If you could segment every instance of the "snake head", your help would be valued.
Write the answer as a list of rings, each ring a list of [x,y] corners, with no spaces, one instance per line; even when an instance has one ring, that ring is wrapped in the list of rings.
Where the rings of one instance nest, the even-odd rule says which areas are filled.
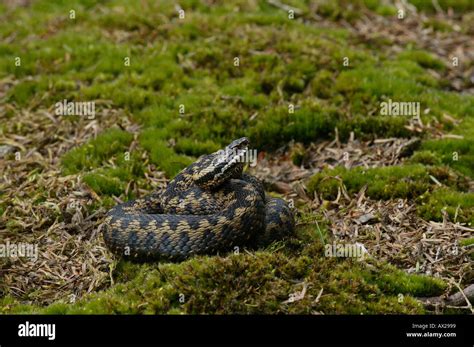
[[[223,149],[204,157],[197,169],[193,175],[193,179],[196,184],[205,189],[212,189],[217,187],[232,178],[237,178],[241,177],[244,165],[244,159],[248,151],[249,140],[245,137],[233,141]]]

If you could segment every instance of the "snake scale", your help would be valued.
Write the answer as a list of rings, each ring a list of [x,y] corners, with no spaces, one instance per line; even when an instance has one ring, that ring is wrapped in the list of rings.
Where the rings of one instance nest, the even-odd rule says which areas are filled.
[[[290,234],[294,228],[294,215],[284,200],[266,196],[262,183],[257,178],[243,173],[245,155],[248,151],[249,139],[241,138],[232,142],[222,150],[202,156],[172,179],[164,190],[152,193],[142,198],[117,205],[107,213],[102,229],[104,239],[107,246],[116,255],[141,261],[170,260],[183,260],[193,255],[202,254],[212,254],[231,251],[237,246],[259,247]]]

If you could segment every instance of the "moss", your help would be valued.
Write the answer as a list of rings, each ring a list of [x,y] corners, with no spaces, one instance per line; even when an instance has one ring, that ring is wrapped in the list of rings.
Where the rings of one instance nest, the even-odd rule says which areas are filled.
[[[303,106],[293,113],[288,113],[288,107],[279,108],[261,115],[254,127],[250,129],[250,137],[257,148],[270,148],[293,139],[307,143],[316,139],[322,135],[326,137],[333,132],[335,126],[339,116],[335,109],[331,110],[324,109],[319,105],[312,102],[307,105]]]
[[[456,172],[445,166],[424,166],[420,164],[407,164],[397,166],[381,167],[366,169],[358,167],[349,170],[342,167],[337,167],[331,170],[326,169],[312,176],[308,182],[308,192],[321,194],[326,199],[334,199],[337,195],[338,189],[343,183],[351,194],[357,192],[367,184],[367,195],[374,199],[409,198],[416,198],[426,192],[432,191],[435,183],[430,176],[434,177],[437,181],[449,188],[456,190],[468,190],[469,186],[468,180],[462,175],[457,174]]]
[[[419,151],[415,152],[409,160],[411,161],[409,162],[416,163],[426,165],[437,165],[441,164],[441,158],[434,153],[434,152],[427,150],[422,150],[424,151]]]
[[[445,32],[450,32],[454,30],[452,26],[449,22],[443,20],[437,19],[429,19],[424,22],[424,26],[428,28],[431,28],[436,31]]]
[[[429,53],[425,51],[419,50],[412,50],[403,52],[399,55],[399,59],[404,59],[415,62],[421,66],[421,67],[434,69],[437,70],[445,70],[446,68],[445,64],[436,57]]]
[[[360,139],[373,139],[382,135],[392,137],[399,137],[403,138],[410,137],[410,133],[406,128],[406,119],[401,117],[379,116],[366,117],[362,116],[356,116],[351,119],[338,122],[337,127],[339,131],[341,139],[345,140],[349,138],[351,132]]]
[[[95,200],[91,202],[92,203],[86,205],[86,207],[89,213],[92,213],[96,211],[100,208],[103,208],[104,210],[108,210],[117,204],[116,200],[114,200],[112,196],[108,195],[101,196],[101,200]]]
[[[6,208],[3,204],[0,204],[0,216],[1,218]]]
[[[9,102],[13,102],[20,106],[25,106],[33,100],[40,92],[44,92],[47,88],[47,81],[43,79],[44,80],[40,80],[26,81],[10,89],[7,94],[7,99]]]
[[[461,117],[472,114],[472,98],[449,92],[441,91],[437,88],[439,83],[429,75],[422,65],[441,69],[441,63],[426,52],[416,51],[405,51],[398,56],[396,61],[387,61],[377,64],[363,63],[352,69],[342,71],[337,78],[335,84],[336,90],[352,100],[352,111],[356,114],[365,114],[371,111],[376,107],[379,115],[380,102],[389,98],[394,101],[413,102],[419,102],[421,110],[429,105],[431,115],[441,118],[443,112]],[[413,61],[410,59],[418,59]]]
[[[386,13],[389,9],[393,9],[393,7],[387,5],[383,2],[376,0],[357,0],[353,1],[341,0],[334,1],[324,0],[319,3],[317,9],[318,14],[326,18],[337,21],[340,20],[344,20],[349,22],[353,22],[361,18],[361,13],[366,10],[369,9],[378,13]]]
[[[381,5],[383,6],[379,6],[376,10],[376,13],[380,14],[380,15],[388,17],[389,16],[395,16],[397,13],[397,8],[389,5]]]
[[[297,20],[288,20],[286,13],[265,2],[228,1],[209,7],[205,2],[192,0],[179,2],[186,12],[186,21],[178,20],[175,6],[170,2],[114,0],[106,4],[91,0],[54,1],[39,0],[30,4],[27,12],[20,7],[3,11],[0,35],[5,43],[0,44],[0,77],[13,76],[15,82],[6,92],[6,101],[27,109],[48,108],[59,100],[112,100],[113,106],[129,111],[134,122],[140,124],[139,147],[128,162],[123,157],[134,136],[120,129],[110,129],[89,142],[66,153],[61,160],[64,174],[83,174],[83,180],[101,197],[87,208],[111,207],[115,202],[111,195],[123,196],[128,183],[138,180],[143,187],[144,157],[170,178],[201,154],[212,152],[235,137],[248,136],[257,150],[277,148],[291,141],[306,143],[333,137],[336,126],[342,140],[347,139],[352,131],[359,140],[381,137],[409,137],[413,135],[406,127],[408,118],[380,116],[380,102],[387,100],[420,102],[422,110],[429,108],[430,112],[421,116],[430,123],[436,117],[445,132],[452,131],[465,139],[425,140],[408,165],[385,168],[324,171],[311,179],[308,191],[322,193],[325,198],[334,198],[341,181],[354,193],[367,184],[367,195],[377,199],[398,197],[419,198],[419,213],[427,218],[441,219],[440,209],[445,207],[452,219],[459,205],[458,220],[472,221],[471,193],[467,193],[462,174],[473,177],[474,99],[469,95],[445,91],[446,82],[429,71],[445,72],[444,61],[412,44],[396,56],[386,55],[386,48],[392,42],[382,35],[369,42],[358,42],[340,23],[353,21],[370,11],[387,16],[396,15],[396,6],[380,0],[321,0],[316,7],[303,0],[288,1],[302,11]],[[349,259],[340,260],[322,257],[323,246],[330,238],[323,216],[315,215],[302,203],[299,207],[301,224],[296,236],[257,252],[195,258],[180,264],[158,264],[140,265],[120,262],[114,273],[115,285],[104,291],[88,295],[75,304],[58,302],[45,308],[29,306],[9,297],[0,299],[3,312],[88,313],[355,313],[422,313],[423,309],[411,296],[438,293],[442,286],[437,280],[406,275],[382,264],[374,264],[376,271]],[[439,0],[441,7],[462,11],[472,8],[470,1]],[[305,18],[314,14],[339,22],[324,28],[311,25]],[[298,302],[282,304],[291,294],[302,289],[302,282],[308,285],[306,297]],[[440,22],[431,18],[424,24],[437,30],[450,29]],[[291,158],[297,164],[304,162],[304,153],[297,146]],[[433,11],[432,3],[412,0],[420,10]],[[460,126],[442,121],[445,113],[463,122]],[[66,15],[71,8],[76,8],[77,21],[70,21]],[[13,57],[22,56],[22,67],[14,67]],[[16,115],[8,106],[5,113],[9,122]],[[447,187],[438,190],[430,175]],[[239,68],[232,65],[235,56],[242,58]],[[349,67],[340,66],[344,56],[350,59]],[[124,66],[124,56],[131,57],[131,66]],[[314,301],[322,287],[323,293],[318,303]],[[9,231],[17,228],[14,222],[8,222]],[[295,105],[295,113],[289,113],[288,104]],[[40,192],[34,199],[39,202],[45,199]],[[404,303],[399,302],[399,293],[406,294]],[[179,301],[180,293],[185,295],[184,304]],[[453,151],[459,154],[458,160],[453,160]],[[185,106],[185,112],[179,113],[180,104]]]
[[[420,203],[417,209],[419,214],[425,219],[430,220],[443,221],[443,209],[447,213],[451,220],[455,219],[460,222],[468,222],[472,225],[474,225],[474,193],[460,192],[445,188],[440,188],[431,193],[420,197]]]
[[[299,143],[297,144],[291,148],[290,156],[293,163],[298,166],[301,166],[304,160],[307,156],[307,152],[302,144]]]
[[[430,188],[430,181],[427,169],[421,165],[406,165],[402,166],[383,167],[370,169],[356,168],[349,170],[342,167],[338,167],[333,170],[326,170],[313,176],[307,184],[309,193],[317,193],[322,195],[326,199],[334,199],[337,195],[337,190],[343,182],[350,193],[354,193],[359,191],[363,186],[367,185],[367,195],[375,199],[406,198],[412,198],[422,194]]]
[[[452,9],[456,11],[463,12],[470,11],[474,10],[474,4],[469,0],[439,0],[438,3],[440,7],[444,10]],[[435,12],[436,8],[431,1],[419,0],[410,0],[410,3],[416,6],[418,10],[423,10],[429,12]]]
[[[428,278],[424,279],[405,274],[392,268],[380,268],[390,273],[381,277],[361,264],[350,261],[338,261],[334,259],[323,258],[316,261],[307,256],[302,256],[291,259],[278,252],[272,253],[258,252],[254,254],[231,255],[226,257],[198,257],[179,264],[143,265],[127,271],[127,282],[120,282],[103,292],[87,295],[76,303],[57,302],[39,311],[46,314],[93,314],[102,313],[141,314],[170,313],[273,313],[277,312],[296,313],[324,312],[331,313],[423,313],[422,305],[409,297],[414,293],[424,295],[441,292],[444,287],[442,282]],[[307,289],[305,297],[299,301],[285,303],[291,294],[302,290],[302,286],[294,283],[306,283]],[[4,306],[4,311],[11,312],[38,311],[31,306],[15,307]],[[408,298],[401,304],[397,296],[401,293],[406,294]],[[322,287],[324,293],[318,303],[314,301]],[[385,289],[394,295],[382,294]]]
[[[155,129],[150,129],[143,132],[140,136],[140,142],[144,148],[150,152],[150,160],[154,163],[170,177],[172,177],[192,162],[191,158],[183,155],[179,155],[170,147],[166,141],[162,139],[162,131]]]
[[[195,139],[183,138],[178,140],[174,149],[178,152],[184,153],[192,156],[197,157],[201,155],[211,153],[217,151],[222,147],[218,144],[217,144],[211,140],[201,142]]]
[[[436,166],[428,166],[427,169],[430,175],[434,177],[442,184],[451,189],[461,191],[468,191],[470,186],[470,179],[447,166],[441,165]]]
[[[115,128],[106,131],[95,138],[88,143],[71,150],[62,157],[62,164],[65,174],[73,174],[85,169],[95,168],[102,164],[105,161],[110,160],[113,156],[124,155],[133,138],[133,135],[125,131]]]
[[[322,216],[305,214],[295,234],[284,242],[280,241],[260,250],[249,252],[242,250],[237,254],[233,252],[216,256],[199,256],[180,263],[135,264],[122,260],[116,264],[113,274],[114,285],[102,291],[86,295],[75,302],[59,301],[43,308],[21,303],[10,297],[1,299],[2,313],[87,314],[194,314],[279,313],[308,314],[316,312],[342,314],[402,313],[406,314],[423,313],[425,309],[412,297],[438,295],[447,287],[443,281],[424,276],[410,275],[389,265],[372,260],[368,264],[348,258],[325,257],[323,244],[329,236]],[[294,293],[301,292],[305,285],[306,293],[303,299],[292,302],[288,301]],[[315,300],[323,289],[319,301]],[[400,294],[405,296],[400,302]]]
[[[31,60],[39,62],[30,70],[24,65],[21,74],[50,72],[50,77],[35,82],[21,81],[11,90],[12,95],[19,95],[21,104],[33,97],[48,97],[52,94],[67,98],[112,99],[116,105],[133,111],[139,121],[148,127],[166,127],[166,135],[160,138],[179,140],[173,151],[177,154],[196,155],[222,144],[234,137],[244,135],[242,129],[256,128],[246,136],[255,137],[255,146],[277,147],[288,138],[308,143],[318,138],[333,136],[333,130],[337,125],[344,139],[353,130],[359,138],[369,135],[408,136],[409,132],[404,127],[406,120],[365,116],[383,95],[377,96],[379,92],[393,98],[402,98],[408,95],[417,98],[424,97],[434,112],[452,111],[455,105],[462,111],[466,102],[456,102],[455,97],[437,93],[430,98],[423,88],[413,87],[419,84],[437,85],[416,63],[406,60],[416,57],[422,66],[440,67],[425,51],[411,50],[396,62],[385,61],[384,57],[375,57],[361,46],[354,47],[348,43],[348,32],[340,29],[320,29],[305,25],[297,21],[289,21],[271,6],[255,7],[239,4],[235,6],[253,9],[236,13],[231,6],[217,6],[210,10],[193,3],[190,7],[200,9],[182,25],[172,23],[173,30],[159,29],[164,39],[154,45],[145,47],[135,33],[141,31],[144,36],[151,30],[150,23],[161,23],[164,19],[160,13],[176,18],[175,9],[168,4],[146,4],[151,17],[134,15],[132,9],[135,5],[122,3],[106,11],[99,11],[89,18],[82,18],[73,26],[66,21],[64,30],[47,37],[40,45],[29,45]],[[353,12],[368,9],[375,11],[386,5],[379,1],[356,1],[348,11],[346,1],[331,2],[326,0],[321,6],[322,13],[327,6],[329,17],[350,18]],[[293,120],[280,115],[273,120],[274,114],[279,112],[280,93],[300,106]],[[117,44],[104,39],[101,30],[128,30],[132,35]],[[234,49],[238,45],[242,51],[254,50],[266,54],[251,54],[238,70],[230,63],[239,52]],[[327,105],[312,106],[308,101],[308,86],[314,94],[330,101]],[[347,55],[356,68],[339,74],[341,58]],[[180,104],[186,105],[186,116],[180,122],[176,121],[177,109]],[[277,17],[284,25],[284,30],[275,30],[271,24]],[[235,102],[216,102],[215,96],[231,96]],[[259,110],[255,125],[247,121],[249,113]],[[73,59],[64,60],[64,46],[73,54]],[[131,65],[124,68],[123,59],[124,55],[131,56]],[[387,73],[392,76],[389,91],[383,77]],[[177,170],[168,164],[162,164],[169,175]],[[338,110],[343,107],[351,107],[352,116]],[[60,4],[54,11],[58,13],[67,9]],[[318,47],[317,55],[304,47]],[[216,37],[214,42],[206,42],[205,37]],[[297,6],[309,10],[307,4],[302,3]],[[89,30],[87,35],[80,30],[86,26]],[[274,142],[273,134],[283,133]],[[59,62],[55,65],[47,64],[51,59]],[[21,88],[25,88],[25,96],[21,97]],[[351,90],[359,90],[347,98]],[[330,88],[335,79],[337,88]],[[121,7],[131,9],[122,13]],[[251,23],[243,29],[242,23]],[[258,22],[256,16],[264,20]]]
[[[334,77],[333,73],[327,70],[320,70],[312,80],[310,85],[312,93],[317,96],[325,99],[330,98],[333,94],[333,88],[330,87],[333,83]]]
[[[368,281],[375,281],[384,293],[400,294],[409,294],[415,296],[423,296],[428,297],[441,295],[446,290],[447,286],[445,282],[440,279],[438,279],[423,275],[408,275],[404,272],[393,267],[391,272],[386,270],[392,266],[386,265],[382,271],[375,276],[375,272],[365,274]]]
[[[474,244],[474,237],[470,237],[472,238],[464,239],[460,240],[459,243],[462,246],[470,246]]]
[[[466,137],[463,139],[451,139],[431,140],[425,141],[422,145],[422,150],[432,151],[440,161],[445,164],[474,179],[474,153],[471,148],[474,148],[474,141],[470,137]],[[466,129],[472,129],[471,124],[467,122]],[[470,136],[468,133],[466,136]]]
[[[367,185],[366,195],[374,199],[383,199],[406,198],[417,200],[418,205],[418,214],[428,220],[442,220],[442,210],[445,210],[452,219],[457,215],[457,221],[473,223],[474,219],[473,199],[474,194],[458,190],[468,190],[468,183],[464,177],[445,167],[441,166],[426,167],[419,164],[411,164],[410,165],[374,168],[370,169],[356,168],[349,170],[342,167],[338,167],[332,170],[325,170],[311,177],[307,185],[309,193],[317,193],[325,199],[332,200],[336,198],[339,189],[343,183],[350,193],[355,193]],[[429,176],[435,177],[445,188],[438,188]]]
[[[97,193],[99,194],[120,196],[123,192],[125,188],[122,182],[118,178],[114,177],[110,177],[106,175],[97,173],[89,173],[84,176],[83,179],[84,182]]]
[[[6,295],[8,296],[4,296],[0,297],[0,313],[3,314],[29,314],[34,312],[36,308],[33,306],[27,304],[23,304],[16,299],[10,295]]]
[[[126,152],[128,155],[118,155],[115,160],[117,166],[113,167],[102,167],[87,173],[83,176],[83,181],[99,195],[113,195],[120,196],[125,190],[127,186],[131,181],[135,181],[142,177],[143,177],[144,171],[142,160],[136,152],[130,153]],[[129,193],[129,198],[132,196],[130,191]]]

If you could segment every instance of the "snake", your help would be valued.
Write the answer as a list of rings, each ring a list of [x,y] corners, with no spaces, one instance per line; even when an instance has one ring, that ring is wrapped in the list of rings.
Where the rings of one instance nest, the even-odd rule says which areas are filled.
[[[265,192],[263,183],[255,177],[244,172],[250,142],[248,138],[244,137],[233,141],[223,149],[200,157],[176,175],[165,188],[150,193],[144,197],[118,204],[106,213],[102,227],[102,234],[107,248],[116,255],[138,261],[157,261],[161,260],[182,261],[194,255],[210,255],[234,251],[244,247],[263,247],[292,234],[295,224],[294,213],[285,200],[269,196]]]

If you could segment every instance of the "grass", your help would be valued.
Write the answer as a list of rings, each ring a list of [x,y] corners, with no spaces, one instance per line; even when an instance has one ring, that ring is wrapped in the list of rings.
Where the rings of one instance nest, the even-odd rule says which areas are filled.
[[[137,145],[125,160],[135,135],[117,127],[108,128],[90,141],[72,149],[61,158],[62,175],[77,175],[104,200],[94,207],[110,207],[113,195],[124,200],[135,197],[132,192],[125,193],[130,181],[146,182],[147,164],[152,164],[171,178],[200,155],[214,151],[235,138],[247,135],[252,141],[252,146],[262,151],[272,150],[293,141],[304,144],[334,137],[336,127],[341,140],[347,139],[352,131],[359,140],[383,137],[409,137],[414,134],[406,127],[408,117],[380,116],[380,103],[387,100],[420,102],[423,122],[437,123],[442,131],[456,134],[464,138],[432,139],[423,133],[421,147],[405,165],[364,170],[337,168],[318,173],[308,182],[308,192],[322,194],[325,199],[334,199],[341,181],[353,194],[367,184],[367,195],[375,199],[410,198],[418,203],[418,213],[425,219],[442,220],[441,208],[460,221],[474,222],[474,193],[468,192],[466,177],[474,178],[474,99],[471,94],[452,92],[448,87],[449,61],[412,43],[400,47],[399,54],[387,53],[393,42],[381,34],[377,40],[362,42],[340,23],[354,23],[366,13],[393,18],[398,11],[392,4],[378,0],[350,1],[321,1],[315,10],[307,1],[286,1],[302,11],[294,21],[286,13],[264,1],[231,1],[212,6],[197,0],[179,1],[186,14],[185,20],[179,18],[173,2],[111,0],[106,2],[89,0],[55,1],[37,0],[26,9],[0,4],[4,24],[0,29],[0,79],[12,78],[15,82],[5,91],[4,103],[28,110],[48,109],[60,100],[77,101],[111,100],[114,108],[124,109],[138,126]],[[29,305],[8,296],[0,300],[1,312],[90,313],[312,313],[424,313],[412,296],[438,295],[446,287],[440,280],[406,274],[386,264],[375,264],[373,269],[351,260],[330,259],[321,256],[322,238],[310,236],[316,231],[299,228],[298,236],[283,244],[285,249],[275,252],[269,249],[247,254],[195,258],[180,264],[140,265],[121,263],[114,273],[117,283],[104,291],[88,295],[75,304],[59,302],[44,308]],[[472,2],[465,0],[437,0],[443,9],[453,8],[455,12],[473,11]],[[291,304],[281,304],[298,288],[295,281],[309,284],[307,298]],[[453,27],[432,17],[423,25],[448,34]],[[431,2],[411,0],[414,5],[429,16],[435,11]],[[320,26],[311,21],[313,11],[331,25]],[[5,114],[6,120],[15,122],[16,113],[8,109]],[[460,125],[445,120],[445,113],[454,118]],[[313,302],[322,287],[324,292],[318,303]],[[434,177],[444,185],[439,189],[430,176]],[[399,293],[407,295],[403,304],[398,301]],[[15,66],[15,57],[21,57],[21,66]],[[71,8],[76,12],[75,20],[69,17]],[[295,153],[297,163],[305,153]],[[179,294],[184,294],[185,302],[179,303]],[[342,65],[346,56],[351,64]],[[7,207],[0,203],[0,214]]]

